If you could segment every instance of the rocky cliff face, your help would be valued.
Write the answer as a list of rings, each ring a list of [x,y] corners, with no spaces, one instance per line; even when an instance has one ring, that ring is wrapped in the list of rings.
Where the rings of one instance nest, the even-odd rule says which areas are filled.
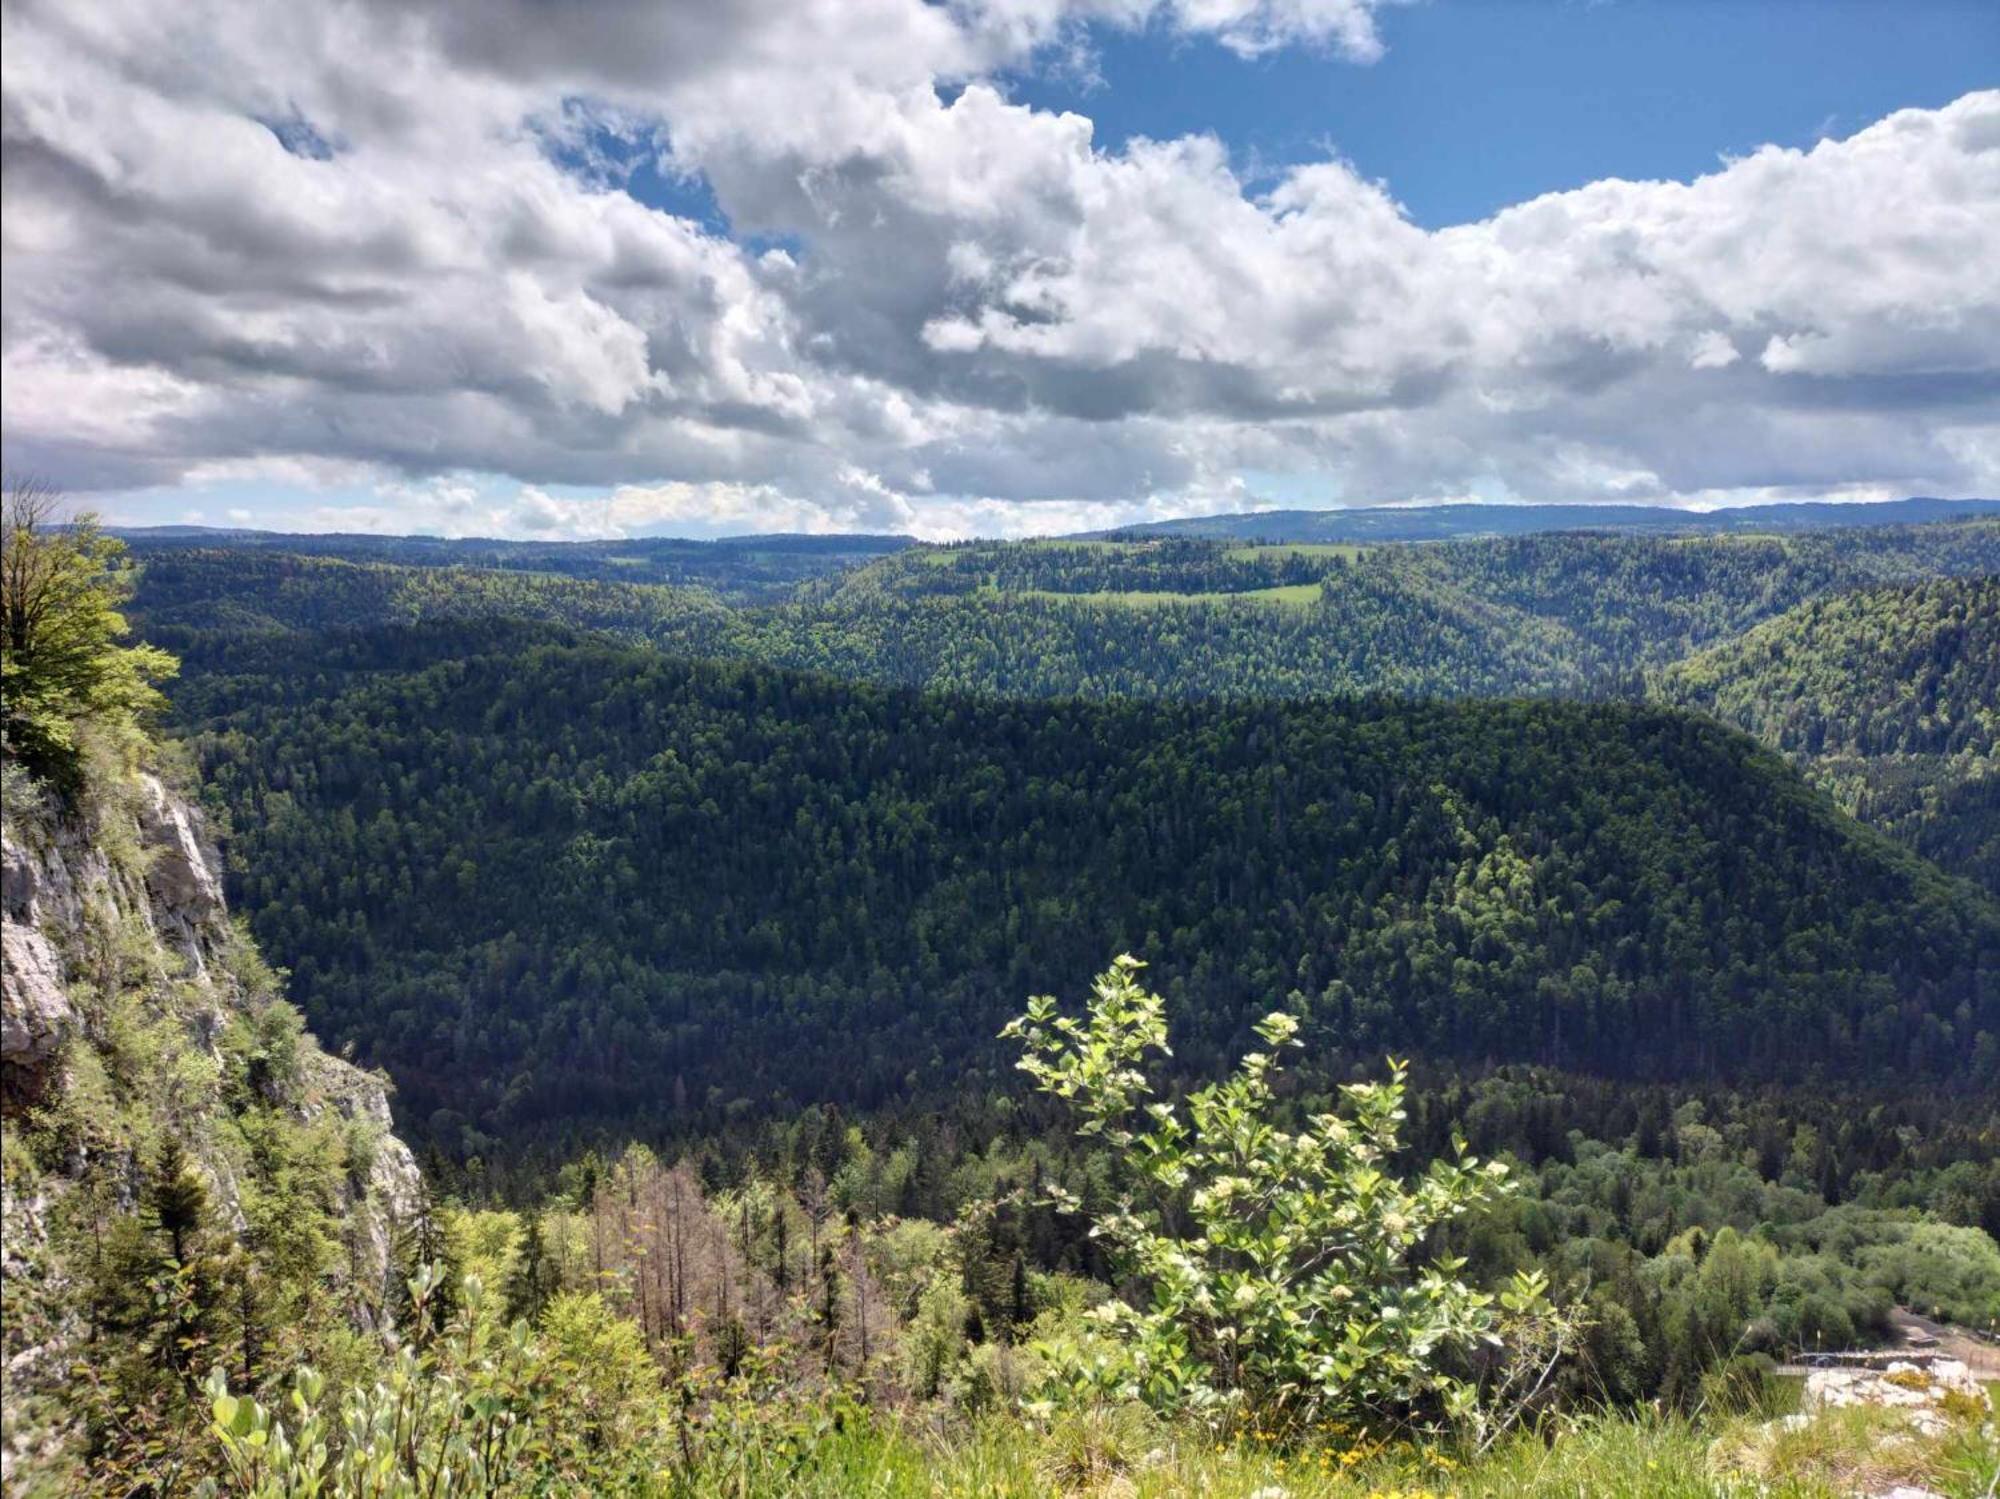
[[[233,928],[197,809],[153,775],[140,775],[78,811],[10,773],[0,833],[0,935],[5,959],[0,989],[0,1130],[5,1136],[5,1171],[0,1183],[0,1290],[7,1308],[4,1331],[7,1425],[0,1475],[9,1491],[44,1467],[68,1436],[61,1386],[84,1328],[73,1287],[76,1254],[65,1206],[87,1180],[113,1217],[137,1211],[149,1143],[171,1129],[203,1178],[222,1233],[243,1232],[246,1185],[258,1168],[235,1126],[250,1109],[285,1118],[343,1143],[344,1169],[314,1208],[344,1233],[338,1269],[349,1314],[364,1328],[381,1315],[398,1227],[413,1213],[421,1187],[411,1152],[393,1135],[384,1080],[325,1054],[299,1031],[247,937]],[[242,1039],[266,1034],[278,1037],[281,1066]],[[147,1038],[143,1051],[129,1043],[136,1028]]]

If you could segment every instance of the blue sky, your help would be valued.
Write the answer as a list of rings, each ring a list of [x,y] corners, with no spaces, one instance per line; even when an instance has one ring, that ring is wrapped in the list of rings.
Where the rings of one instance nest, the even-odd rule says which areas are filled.
[[[1092,28],[1099,83],[1045,70],[1014,79],[1013,96],[1038,106],[1089,115],[1098,145],[1116,150],[1134,136],[1162,137],[1213,130],[1241,161],[1278,168],[1341,153],[1366,176],[1384,180],[1418,223],[1433,228],[1482,218],[1512,203],[1608,177],[1688,180],[1764,143],[1807,147],[1824,135],[1846,135],[1898,108],[1941,106],[1971,90],[2000,84],[2000,0],[1429,0],[1379,15],[1387,56],[1366,68],[1305,48],[1244,59],[1207,40],[1176,36],[1158,23],[1139,32]]]
[[[422,10],[301,0],[278,26],[266,0],[219,0],[201,33],[115,0],[10,8],[1,446],[8,469],[42,473],[124,522],[563,535],[847,529],[944,535],[1037,533],[1266,505],[1500,500],[1689,503],[2000,492],[2000,0],[1116,0],[1135,28],[1088,20],[1104,0],[708,0],[700,7],[607,0],[427,0]]]
[[[1090,117],[1097,148],[1117,151],[1137,136],[1159,140],[1202,131],[1218,135],[1252,185],[1288,167],[1338,154],[1387,186],[1416,222],[1430,229],[1481,219],[1510,204],[1606,178],[1690,180],[1764,144],[1806,147],[1826,136],[1844,136],[1902,107],[1937,108],[1972,90],[2000,83],[2000,0],[1423,0],[1379,13],[1387,53],[1378,63],[1361,67],[1323,48],[1291,47],[1250,58],[1156,20],[1139,30],[1099,24],[1084,29],[1087,63],[1080,69],[1048,55],[1003,77],[1011,98],[1036,107]],[[720,228],[727,224],[705,182],[662,177],[642,153],[603,143],[634,166],[626,186],[639,200]]]

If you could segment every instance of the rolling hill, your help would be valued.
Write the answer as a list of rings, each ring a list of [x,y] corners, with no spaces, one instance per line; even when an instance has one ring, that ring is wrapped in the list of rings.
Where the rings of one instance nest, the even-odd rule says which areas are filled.
[[[1645,672],[1736,635],[1807,600],[1872,584],[2000,572],[2000,519],[1763,537],[1544,536],[1427,546],[1267,547],[1180,540],[1139,543],[996,543],[912,549],[806,584],[783,603],[730,606],[714,591],[466,566],[428,569],[236,548],[158,548],[146,553],[133,613],[143,629],[182,650],[193,635],[489,617],[546,619],[654,644],[677,654],[750,660],[908,686],[1032,697],[1298,697],[1386,692],[1417,696],[1640,695]]]
[[[210,785],[231,818],[238,893],[317,1028],[390,1068],[421,1131],[452,1142],[593,1119],[661,1125],[687,1109],[817,1098],[862,1105],[998,1080],[993,1031],[1026,992],[1073,990],[1115,949],[1144,953],[1175,1006],[1183,1059],[1197,1068],[1238,1044],[1248,1013],[1295,991],[1323,1062],[1401,1048],[1466,1059],[1526,1059],[1630,1076],[1772,1079],[1893,1074],[1973,1087],[2000,1079],[2000,908],[1855,823],[1749,738],[1673,708],[1555,703],[1005,701],[875,687],[755,665],[689,662],[539,626],[486,622],[327,636],[262,636],[195,670],[179,694]]]
[[[1741,727],[1789,755],[1850,810],[1948,868],[1968,874],[2000,893],[2000,612],[2000,578],[1984,576],[1867,589],[1805,603],[1733,641],[1673,666],[1661,677],[1660,694]]]

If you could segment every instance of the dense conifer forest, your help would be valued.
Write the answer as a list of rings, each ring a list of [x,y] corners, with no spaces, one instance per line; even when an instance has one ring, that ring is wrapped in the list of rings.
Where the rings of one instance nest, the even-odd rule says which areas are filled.
[[[993,1034],[1019,994],[1076,985],[1110,947],[1149,954],[1200,1058],[1226,1053],[1256,1003],[1299,994],[1317,1047],[1540,1061],[1650,1077],[1921,1077],[1975,1088],[1995,1081],[2000,1022],[1990,1002],[2000,911],[1852,822],[1751,740],[1670,708],[1548,703],[1032,704],[878,689],[753,665],[704,665],[492,623],[244,646],[192,678],[181,694],[212,789],[229,811],[244,903],[318,1025],[395,1074],[418,1120],[448,1106],[486,1132],[590,1115],[671,1121],[673,1093],[869,1105],[993,1076]]]
[[[803,583],[786,602],[727,608],[718,593],[460,566],[441,570],[248,550],[154,544],[148,548],[135,610],[149,632],[360,627],[373,623],[500,615],[552,619],[652,643],[677,654],[732,656],[904,685],[1017,696],[1301,696],[1385,691],[1430,696],[1637,695],[1644,675],[1808,600],[1862,586],[2000,571],[2000,520],[1974,519],[1925,526],[1859,528],[1778,536],[1628,536],[1580,533],[1396,548],[1241,546],[1204,541],[990,544],[904,550],[870,565]]]

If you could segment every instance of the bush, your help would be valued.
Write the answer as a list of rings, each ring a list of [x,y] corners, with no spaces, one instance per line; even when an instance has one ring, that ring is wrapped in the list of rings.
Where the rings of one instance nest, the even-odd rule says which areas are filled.
[[[1138,1192],[1098,1219],[1094,1231],[1116,1248],[1149,1292],[1146,1306],[1111,1299],[1090,1313],[1103,1338],[1084,1332],[1042,1350],[1078,1393],[1135,1393],[1161,1409],[1187,1409],[1256,1430],[1283,1430],[1331,1420],[1380,1422],[1430,1408],[1463,1415],[1475,1396],[1470,1385],[1446,1372],[1446,1359],[1494,1336],[1493,1299],[1457,1280],[1460,1258],[1422,1259],[1433,1231],[1506,1191],[1504,1165],[1477,1163],[1462,1150],[1406,1182],[1389,1174],[1404,1117],[1404,1067],[1392,1061],[1390,1081],[1346,1086],[1347,1115],[1322,1113],[1296,1134],[1271,1123],[1277,1054],[1296,1044],[1297,1018],[1273,1012],[1256,1029],[1269,1050],[1247,1054],[1234,1078],[1195,1091],[1182,1105],[1156,1100],[1141,1065],[1149,1052],[1168,1054],[1163,1002],[1138,982],[1139,961],[1122,955],[1097,981],[1084,1019],[1060,1015],[1053,999],[1037,997],[1003,1033],[1024,1043],[1022,1067],[1043,1091],[1067,1101],[1084,1116],[1080,1134],[1102,1136],[1129,1165]],[[1522,1310],[1539,1295],[1517,1287]]]
[[[919,1300],[917,1313],[904,1334],[903,1347],[906,1385],[910,1393],[922,1399],[935,1399],[955,1377],[967,1350],[965,1326],[971,1306],[952,1271],[941,1270],[935,1272]]]

